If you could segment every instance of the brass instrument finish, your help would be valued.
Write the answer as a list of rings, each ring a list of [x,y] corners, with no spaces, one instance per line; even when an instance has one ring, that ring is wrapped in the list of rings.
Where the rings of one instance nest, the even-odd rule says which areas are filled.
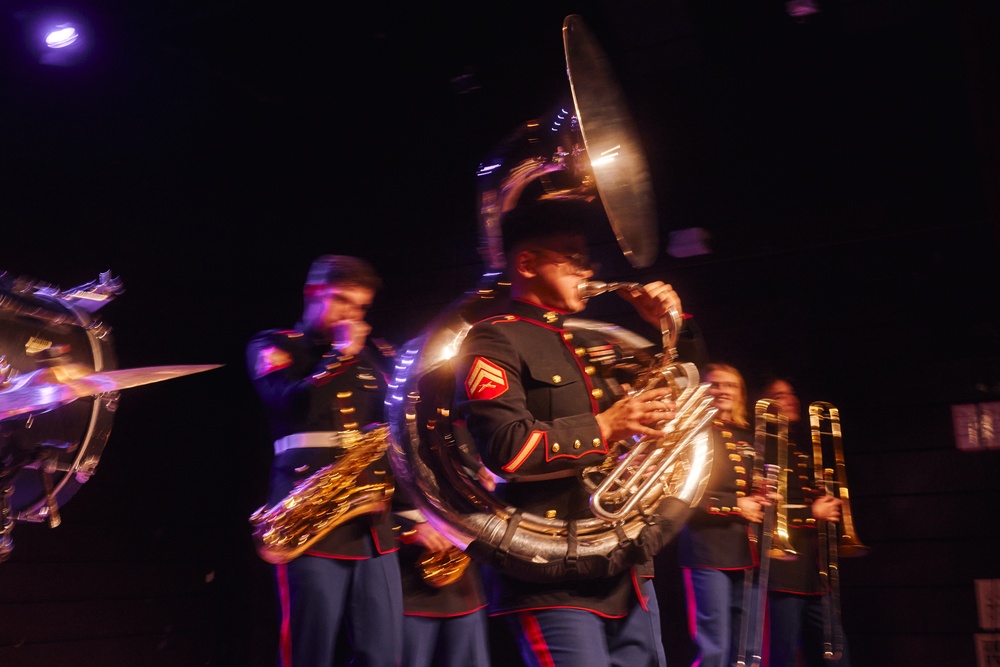
[[[760,399],[755,405],[755,459],[764,458],[761,479],[753,484],[764,494],[775,493],[781,498],[765,508],[764,517],[759,529],[759,538],[756,531],[750,530],[750,541],[756,541],[760,564],[756,571],[747,571],[745,581],[740,645],[737,660],[738,667],[758,667],[762,664],[765,604],[767,598],[770,564],[773,559],[790,560],[799,557],[790,542],[787,526],[787,512],[785,506],[787,492],[788,458],[788,419],[780,414],[777,403],[770,399]]]
[[[422,579],[429,585],[435,588],[440,588],[455,583],[460,579],[470,562],[470,557],[457,547],[453,546],[443,552],[425,552],[417,563]]]
[[[473,322],[500,313],[509,283],[504,283],[503,221],[513,209],[542,200],[598,200],[604,209],[626,260],[636,269],[652,265],[658,248],[658,222],[647,165],[609,62],[580,16],[567,16],[562,33],[572,99],[550,113],[519,125],[481,164],[478,171],[480,250],[487,269],[478,289],[463,296],[418,337],[405,345],[393,378],[394,389],[387,405],[393,430],[389,456],[397,481],[411,490],[423,515],[445,537],[476,560],[500,561],[506,573],[522,579],[548,581],[554,578],[605,577],[623,570],[642,548],[651,549],[675,536],[706,486],[711,456],[710,433],[691,437],[688,453],[700,448],[708,452],[700,457],[676,456],[661,475],[645,474],[630,513],[618,514],[620,498],[635,491],[637,479],[609,482],[612,520],[592,515],[572,521],[528,513],[501,500],[483,487],[460,461],[463,448],[475,451],[468,432],[450,418],[455,394],[453,360]],[[566,328],[606,334],[607,349],[627,350],[636,360],[633,364],[658,372],[672,363],[681,314],[673,313],[661,327],[667,360],[646,351],[656,346],[629,332],[601,323],[566,320]],[[607,290],[606,283],[580,286],[584,299]],[[612,283],[613,288],[639,287],[630,283]],[[698,383],[695,379],[684,388],[693,394]],[[693,376],[674,365],[677,376]],[[673,442],[674,434],[665,432],[663,442]],[[645,513],[655,504],[656,516]]]
[[[829,604],[824,606],[824,657],[828,660],[839,660],[843,650],[843,639],[840,635],[840,586],[839,557],[852,557],[865,555],[870,552],[870,548],[862,544],[855,534],[849,499],[849,491],[844,460],[839,410],[830,403],[818,401],[810,404],[809,415],[813,454],[814,478],[820,492],[829,496],[838,496],[841,501],[841,522],[816,522],[819,544],[820,576],[830,589]],[[833,454],[836,469],[825,467],[827,451]]]
[[[392,482],[357,485],[357,478],[363,470],[381,457],[388,446],[388,425],[383,425],[363,433],[356,430],[342,432],[345,453],[335,462],[322,468],[298,484],[283,500],[272,507],[262,506],[249,517],[257,554],[271,564],[287,563],[300,555],[338,526],[360,515],[387,511],[394,489]]]
[[[637,130],[627,109],[624,95],[617,84],[607,58],[579,15],[569,15],[563,23],[563,41],[574,104],[582,120],[581,127],[590,167],[611,225],[617,237],[621,250],[633,267],[645,267],[653,264],[658,246],[657,219],[651,179]]]
[[[542,199],[599,199],[625,258],[635,268],[645,268],[654,263],[658,246],[658,219],[650,174],[639,137],[610,64],[598,42],[579,15],[566,16],[562,31],[566,68],[570,86],[569,96],[548,113],[522,124],[482,162],[478,171],[481,253],[491,272],[503,269],[502,230],[504,216],[518,206]]]
[[[839,410],[830,403],[817,401],[810,404],[809,410],[816,481],[817,485],[823,482],[823,491],[829,495],[837,495],[842,503],[841,531],[837,542],[839,555],[843,557],[852,557],[868,555],[870,548],[860,542],[855,531],[850,502],[850,496],[843,450],[841,426]],[[827,451],[833,454],[835,469],[828,469],[824,463]]]

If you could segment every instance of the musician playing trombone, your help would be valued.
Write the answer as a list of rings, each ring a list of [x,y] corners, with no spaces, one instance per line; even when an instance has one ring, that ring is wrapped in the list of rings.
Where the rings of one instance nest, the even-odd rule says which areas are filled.
[[[676,406],[665,387],[615,401],[605,379],[586,370],[584,343],[563,325],[567,317],[586,308],[578,286],[593,275],[583,231],[598,202],[545,200],[511,211],[504,220],[504,249],[512,299],[505,313],[480,321],[471,328],[456,359],[456,404],[486,465],[506,482],[497,486],[505,500],[531,513],[562,520],[592,519],[588,493],[577,475],[581,469],[604,461],[615,443],[635,436],[662,435],[652,426],[675,415]],[[648,567],[632,567],[610,577],[583,579],[566,576],[550,582],[528,582],[484,566],[491,614],[508,618],[527,666],[602,667],[627,664],[633,667],[664,667],[666,663],[650,561]],[[644,320],[659,328],[660,318],[675,308],[680,313],[680,299],[669,285],[656,281],[623,294]]]
[[[712,430],[714,452],[712,470],[705,493],[678,537],[678,562],[683,569],[691,618],[689,622],[698,651],[698,667],[725,667],[737,664],[743,615],[746,611],[745,577],[751,576],[758,561],[751,544],[748,528],[751,523],[761,523],[765,508],[772,501],[753,487],[754,453],[754,432],[747,418],[747,394],[745,381],[737,369],[730,365],[714,363],[706,365],[704,381],[711,384],[708,392],[717,411]]]
[[[770,667],[849,667],[847,643],[840,625],[839,613],[828,613],[832,605],[840,606],[832,597],[832,592],[821,576],[819,541],[816,528],[819,522],[840,523],[843,501],[833,495],[817,492],[809,431],[802,418],[800,401],[791,382],[783,378],[775,378],[764,384],[761,397],[773,399],[789,423],[788,437],[787,514],[791,545],[799,556],[794,559],[773,561],[768,586],[769,637]],[[834,655],[824,657],[826,640],[829,633],[843,640]]]

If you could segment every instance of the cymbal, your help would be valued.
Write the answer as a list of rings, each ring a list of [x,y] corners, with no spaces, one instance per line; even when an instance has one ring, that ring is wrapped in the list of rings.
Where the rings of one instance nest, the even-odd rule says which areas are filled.
[[[15,378],[8,389],[0,390],[0,421],[26,414],[47,411],[72,402],[80,398],[162,381],[221,367],[221,364],[197,365],[158,366],[89,373],[81,365],[68,365],[41,369]]]

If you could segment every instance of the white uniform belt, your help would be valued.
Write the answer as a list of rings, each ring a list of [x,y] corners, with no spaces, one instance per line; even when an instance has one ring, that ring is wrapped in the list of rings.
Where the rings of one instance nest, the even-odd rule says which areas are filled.
[[[312,447],[344,447],[349,446],[342,432],[306,432],[288,435],[279,439],[274,442],[274,453],[278,455],[290,449]]]

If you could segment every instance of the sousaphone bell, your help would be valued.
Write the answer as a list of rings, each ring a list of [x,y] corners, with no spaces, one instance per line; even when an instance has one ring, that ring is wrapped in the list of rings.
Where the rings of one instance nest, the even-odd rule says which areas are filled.
[[[602,207],[622,253],[633,268],[646,268],[655,260],[658,243],[656,212],[649,172],[640,141],[607,57],[579,15],[566,17],[562,29],[570,92],[566,103],[517,127],[478,168],[480,253],[487,268],[478,286],[460,297],[402,349],[391,385],[387,411],[392,436],[388,454],[398,484],[405,486],[428,521],[461,550],[517,578],[539,581],[610,576],[649,558],[673,537],[704,490],[712,453],[708,437],[691,436],[691,448],[700,448],[699,464],[678,456],[676,465],[661,473],[667,492],[652,502],[645,491],[636,511],[612,520],[595,516],[570,522],[531,514],[511,506],[486,489],[477,478],[478,456],[470,436],[453,414],[455,383],[452,359],[474,322],[503,310],[510,284],[504,280],[503,227],[505,216],[515,208],[545,199],[585,200]],[[615,354],[593,361],[599,372],[613,374],[629,368],[662,378],[663,352],[645,338],[611,324],[568,318],[565,327],[602,339]],[[697,385],[697,371],[678,374],[688,385]],[[607,291],[580,285],[587,297]],[[669,489],[684,490],[674,497]]]

